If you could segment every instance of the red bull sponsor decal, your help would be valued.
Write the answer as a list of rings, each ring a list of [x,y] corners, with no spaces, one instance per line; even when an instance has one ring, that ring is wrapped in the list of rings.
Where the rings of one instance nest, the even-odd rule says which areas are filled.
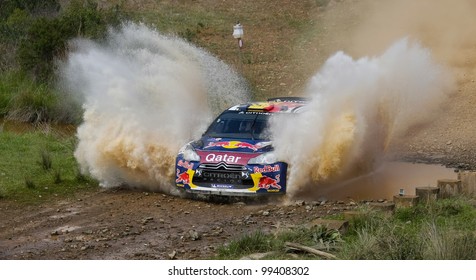
[[[215,142],[211,142],[204,148],[217,147],[221,147],[227,149],[233,149],[244,148],[249,149],[255,151],[256,151],[261,147],[258,145],[254,145],[246,142],[236,141],[219,141]]]
[[[279,172],[280,170],[280,166],[277,164],[273,166],[270,165],[266,165],[261,168],[259,167],[254,167],[253,170],[256,173],[260,173],[275,172]]]
[[[193,169],[194,164],[192,163],[187,162],[189,161],[179,160],[177,164],[178,166],[183,167],[187,169]]]
[[[176,178],[177,176],[176,183],[190,184],[190,176],[186,171],[182,173],[181,174],[179,169],[177,169]]]
[[[281,186],[279,184],[280,178],[280,174],[276,175],[275,179],[274,179],[270,177],[264,176],[259,179],[258,186],[260,189],[264,189],[269,190],[270,188],[279,189],[277,190],[281,189]]]

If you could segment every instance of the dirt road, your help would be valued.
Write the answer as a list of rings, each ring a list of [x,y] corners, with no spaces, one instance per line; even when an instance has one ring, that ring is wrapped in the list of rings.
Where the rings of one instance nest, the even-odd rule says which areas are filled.
[[[268,232],[306,223],[318,218],[354,208],[356,203],[330,202],[320,204],[316,202],[305,204],[301,201],[285,206],[276,201],[271,203],[243,203],[221,204],[178,198],[156,193],[115,189],[83,193],[72,199],[55,202],[40,206],[16,207],[12,204],[1,202],[2,222],[0,226],[0,259],[209,259],[215,255],[218,248],[245,233],[250,233],[260,230]]]

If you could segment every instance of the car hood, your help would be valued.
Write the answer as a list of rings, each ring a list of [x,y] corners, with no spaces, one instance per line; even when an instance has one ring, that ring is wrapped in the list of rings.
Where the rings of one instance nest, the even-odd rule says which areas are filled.
[[[255,140],[242,139],[222,138],[217,138],[203,137],[201,140],[194,143],[194,148],[198,150],[207,151],[231,152],[248,153],[260,153],[267,152],[272,150],[271,141]]]

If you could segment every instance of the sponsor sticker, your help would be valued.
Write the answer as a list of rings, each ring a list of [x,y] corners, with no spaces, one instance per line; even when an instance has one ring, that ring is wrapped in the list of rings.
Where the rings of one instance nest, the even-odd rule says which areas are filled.
[[[190,177],[189,175],[186,171],[182,173],[181,174],[179,169],[177,169],[176,176],[176,183],[190,184]]]
[[[227,149],[233,149],[244,148],[256,151],[259,149],[259,146],[251,144],[246,142],[236,141],[219,141],[215,142],[211,142],[204,148],[217,147],[221,147]]]
[[[280,166],[277,164],[273,165],[275,166],[267,165],[263,166],[262,168],[258,167],[257,166],[253,168],[254,173],[260,173],[275,172],[279,172],[280,170]]]
[[[229,163],[237,163],[241,158],[242,157],[232,155],[222,154],[218,154],[210,153],[205,157],[205,161],[210,162],[218,162],[223,161]]]
[[[181,160],[179,160],[177,164],[178,166],[183,167],[187,169],[193,169],[194,164],[187,161]]]
[[[280,179],[280,175],[279,174],[274,178],[273,178],[265,176],[261,177],[258,183],[258,187],[261,189],[267,189],[265,190],[275,189],[280,190],[281,188],[280,184],[279,186]]]
[[[211,186],[212,188],[227,189],[232,189],[233,187],[232,185],[216,184],[212,184]]]

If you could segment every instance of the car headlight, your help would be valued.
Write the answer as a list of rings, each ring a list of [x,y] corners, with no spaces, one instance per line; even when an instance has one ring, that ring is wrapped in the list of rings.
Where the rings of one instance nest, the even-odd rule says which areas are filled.
[[[182,155],[183,159],[187,161],[200,161],[200,157],[196,152],[190,143],[189,143],[185,145],[179,150],[179,155]]]
[[[277,159],[274,153],[275,152],[267,152],[269,153],[264,153],[256,157],[249,160],[248,163],[249,164],[271,164],[277,162]]]

